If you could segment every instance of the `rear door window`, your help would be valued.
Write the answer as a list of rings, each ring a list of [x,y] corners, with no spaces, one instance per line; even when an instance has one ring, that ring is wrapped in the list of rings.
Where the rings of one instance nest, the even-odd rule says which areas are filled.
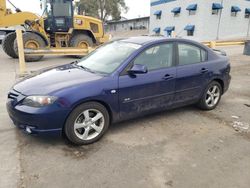
[[[180,44],[182,43],[178,44],[179,63],[179,65],[185,65],[198,63],[203,62],[207,60],[207,52],[204,50],[196,46],[188,44]]]

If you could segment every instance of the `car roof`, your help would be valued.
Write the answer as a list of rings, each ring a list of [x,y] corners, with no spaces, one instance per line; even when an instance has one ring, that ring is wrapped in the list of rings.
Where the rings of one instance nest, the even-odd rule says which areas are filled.
[[[197,46],[204,49],[208,52],[209,52],[211,58],[217,59],[218,58],[225,58],[224,55],[218,55],[218,53],[215,53],[212,49],[205,45],[199,42],[192,40],[181,38],[173,38],[161,36],[136,36],[138,37],[133,37],[117,39],[118,40],[124,42],[132,43],[144,46],[147,45],[152,45],[157,44],[163,42],[182,42]]]
[[[162,37],[146,36],[138,36],[136,37],[132,37],[120,39],[120,41],[126,42],[139,44],[142,45],[149,43],[150,43],[166,39],[167,38]]]
[[[199,46],[205,47],[204,45],[198,42],[192,40],[180,38],[171,38],[160,36],[139,36],[137,37],[132,37],[119,39],[119,40],[124,42],[133,43],[141,45],[144,45],[154,43],[171,41],[186,42],[193,44],[195,44]]]

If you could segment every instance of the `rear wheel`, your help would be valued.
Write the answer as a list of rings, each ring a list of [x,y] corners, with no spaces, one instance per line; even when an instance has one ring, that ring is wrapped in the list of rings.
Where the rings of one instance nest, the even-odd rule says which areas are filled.
[[[83,49],[88,49],[89,47],[93,47],[94,45],[93,41],[91,37],[85,34],[77,34],[71,38],[70,42],[69,46],[70,44],[70,47],[75,47]],[[75,56],[79,58],[84,57],[82,56]]]
[[[109,115],[108,112],[104,106],[98,103],[94,102],[89,102],[81,105],[74,109],[70,115],[67,120],[64,128],[64,132],[67,138],[73,143],[77,145],[83,145],[90,144],[95,142],[101,138],[108,128],[110,121]]]
[[[221,98],[222,92],[222,88],[220,84],[218,82],[214,81],[213,80],[207,87],[205,91],[198,104],[199,107],[204,110],[213,110],[218,105]]]
[[[4,52],[9,56],[13,58],[18,58],[18,57],[14,49],[14,42],[16,38],[16,33],[14,32],[10,32],[12,33],[7,34],[3,40],[2,43],[2,47]]]
[[[39,35],[35,33],[30,32],[26,32],[23,34],[23,38],[24,48],[27,49],[35,49],[44,48],[46,45],[45,41]],[[30,56],[26,55],[25,58],[26,61],[29,62],[33,62],[41,60],[44,57],[42,56]],[[17,55],[18,53],[18,51],[17,40],[15,40],[14,45],[14,49],[16,53]]]

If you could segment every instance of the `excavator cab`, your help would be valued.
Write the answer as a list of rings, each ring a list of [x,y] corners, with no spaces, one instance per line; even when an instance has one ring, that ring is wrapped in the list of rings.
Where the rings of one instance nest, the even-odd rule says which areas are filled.
[[[45,21],[45,28],[46,32],[50,33],[61,32],[68,32],[70,28],[73,28],[73,18],[74,14],[73,5],[73,1],[71,0],[42,0],[41,3],[44,7]]]

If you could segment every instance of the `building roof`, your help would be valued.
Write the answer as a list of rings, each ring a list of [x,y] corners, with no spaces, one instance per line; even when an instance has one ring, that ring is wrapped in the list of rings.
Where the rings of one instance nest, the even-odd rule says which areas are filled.
[[[108,24],[112,24],[115,23],[113,24],[120,23],[131,22],[132,21],[141,20],[148,19],[148,21],[150,17],[148,16],[146,17],[142,17],[130,19],[124,20],[115,20],[107,21]]]

